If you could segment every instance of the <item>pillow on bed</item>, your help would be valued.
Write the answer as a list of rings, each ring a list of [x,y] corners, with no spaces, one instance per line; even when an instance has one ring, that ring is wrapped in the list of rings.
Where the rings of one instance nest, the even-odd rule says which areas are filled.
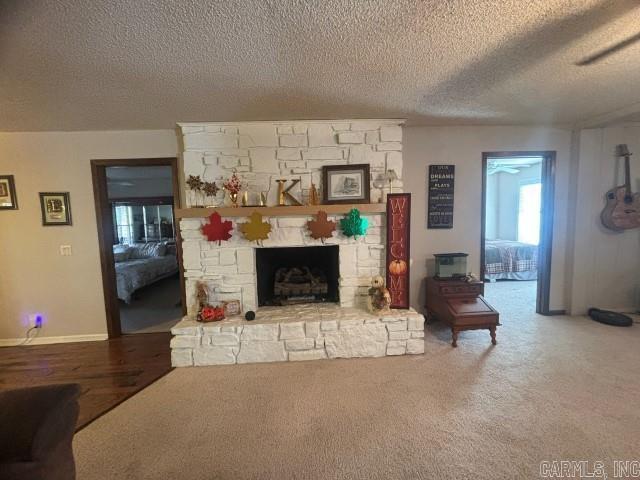
[[[161,242],[154,244],[153,252],[152,256],[157,257],[161,257],[166,255],[167,251],[167,247],[166,243],[162,242]]]
[[[144,258],[158,257],[165,256],[166,252],[166,245],[161,242],[150,242],[146,243],[137,243],[133,244],[132,249],[131,258],[139,259]]]
[[[114,260],[116,263],[123,262],[130,259],[131,255],[131,248],[127,245],[113,245]]]

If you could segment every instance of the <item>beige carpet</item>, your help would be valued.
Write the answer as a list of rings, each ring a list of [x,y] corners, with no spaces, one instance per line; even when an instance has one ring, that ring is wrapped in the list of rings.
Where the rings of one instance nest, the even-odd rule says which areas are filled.
[[[640,441],[640,327],[618,328],[601,325],[585,318],[545,317],[519,313],[515,297],[500,299],[503,326],[498,329],[498,346],[490,347],[488,332],[465,332],[460,336],[458,349],[450,348],[448,331],[438,325],[427,326],[426,355],[375,359],[319,361],[290,364],[242,365],[177,369],[75,435],[75,449],[79,479],[445,479],[537,479],[540,461],[559,460],[605,461],[611,478],[613,459],[637,460]]]
[[[511,311],[521,312],[521,314],[530,314],[534,313],[536,309],[537,281],[501,281],[485,283],[485,292],[484,297],[493,305],[499,305],[504,312],[505,307]]]

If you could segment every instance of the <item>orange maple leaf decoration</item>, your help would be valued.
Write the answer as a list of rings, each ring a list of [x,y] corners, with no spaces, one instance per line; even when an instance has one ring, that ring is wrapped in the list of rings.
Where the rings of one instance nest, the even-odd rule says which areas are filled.
[[[233,229],[232,222],[227,220],[223,222],[219,213],[213,212],[209,218],[210,223],[201,227],[202,233],[206,236],[209,241],[218,241],[218,245],[220,245],[222,240],[229,240],[233,235],[229,232]]]
[[[324,211],[318,211],[316,215],[316,220],[311,220],[307,222],[307,226],[311,233],[311,237],[315,239],[321,239],[324,244],[324,238],[332,238],[333,233],[336,229],[336,222],[331,221],[327,220],[327,213]]]
[[[267,239],[271,230],[271,225],[267,222],[262,222],[262,215],[258,212],[254,211],[249,217],[250,221],[239,225],[239,229],[244,235],[247,240],[256,241]]]

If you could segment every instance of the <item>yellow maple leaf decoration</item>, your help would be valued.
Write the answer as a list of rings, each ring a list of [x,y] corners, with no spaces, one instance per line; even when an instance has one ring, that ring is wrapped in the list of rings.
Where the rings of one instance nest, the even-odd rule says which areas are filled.
[[[262,215],[258,212],[254,211],[249,217],[250,221],[239,225],[239,230],[243,233],[245,238],[250,241],[257,241],[267,239],[271,230],[271,225],[267,222],[262,222]]]

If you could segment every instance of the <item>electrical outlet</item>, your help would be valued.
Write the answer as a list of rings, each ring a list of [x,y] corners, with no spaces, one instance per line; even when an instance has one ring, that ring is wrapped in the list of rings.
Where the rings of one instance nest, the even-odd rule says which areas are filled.
[[[43,316],[40,314],[30,314],[28,318],[29,322],[29,327],[34,328],[41,328],[43,324]]]
[[[72,254],[72,249],[71,245],[60,245],[59,250],[61,256],[71,256]]]

